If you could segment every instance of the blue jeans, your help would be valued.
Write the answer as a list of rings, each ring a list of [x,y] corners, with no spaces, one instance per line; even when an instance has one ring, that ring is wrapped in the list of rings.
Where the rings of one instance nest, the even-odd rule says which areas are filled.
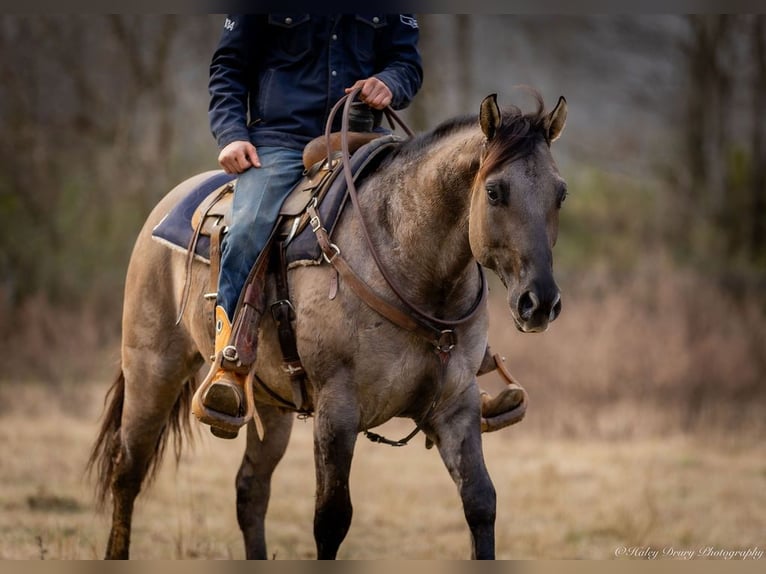
[[[217,304],[223,307],[228,317],[232,320],[241,291],[251,269],[269,238],[283,202],[303,174],[302,151],[288,148],[263,146],[257,149],[262,167],[249,169],[238,176],[233,197],[232,222],[222,244],[222,254],[218,290]]]

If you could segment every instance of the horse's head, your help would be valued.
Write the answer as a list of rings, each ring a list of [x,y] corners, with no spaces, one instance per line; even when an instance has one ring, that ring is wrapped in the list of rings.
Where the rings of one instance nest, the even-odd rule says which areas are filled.
[[[566,184],[559,174],[550,151],[550,144],[560,136],[566,122],[567,108],[565,98],[560,98],[554,110],[548,114],[543,113],[542,99],[537,114],[522,115],[517,108],[502,115],[494,94],[484,99],[481,105],[479,120],[486,139],[478,174],[472,192],[469,231],[470,246],[474,256],[482,265],[495,271],[508,289],[508,301],[515,324],[522,332],[538,332],[546,330],[550,322],[556,319],[562,308],[560,292],[553,276],[552,248],[557,240],[560,207],[566,196]]]

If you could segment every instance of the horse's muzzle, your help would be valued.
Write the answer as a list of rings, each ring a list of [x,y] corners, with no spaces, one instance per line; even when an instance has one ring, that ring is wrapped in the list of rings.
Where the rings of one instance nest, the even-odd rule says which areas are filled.
[[[516,300],[512,314],[517,327],[520,331],[528,333],[545,331],[548,327],[559,315],[562,309],[561,293],[556,288],[548,290],[544,294],[534,289],[525,290]]]

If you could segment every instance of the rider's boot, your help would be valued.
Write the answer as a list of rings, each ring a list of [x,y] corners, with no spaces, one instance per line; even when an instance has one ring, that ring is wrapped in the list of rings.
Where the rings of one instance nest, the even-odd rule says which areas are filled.
[[[215,310],[216,331],[214,348],[215,352],[213,365],[198,391],[204,393],[198,399],[205,409],[193,408],[194,413],[200,421],[211,426],[211,433],[220,438],[236,438],[238,431],[232,428],[230,421],[216,415],[224,415],[229,418],[238,418],[244,414],[245,404],[245,389],[246,373],[236,367],[231,354],[235,349],[229,345],[231,336],[232,324],[226,312],[222,306],[217,306]]]

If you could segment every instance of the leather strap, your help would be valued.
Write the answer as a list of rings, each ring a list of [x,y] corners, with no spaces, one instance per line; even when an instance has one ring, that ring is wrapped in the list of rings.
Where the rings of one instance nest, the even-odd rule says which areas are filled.
[[[276,232],[272,231],[271,235],[249,274],[239,298],[234,315],[234,322],[228,346],[233,346],[236,350],[236,363],[224,365],[235,370],[248,370],[256,358],[258,333],[260,321],[265,309],[265,281],[269,259],[268,255]]]
[[[390,440],[381,435],[365,430],[364,434],[370,441],[396,447],[406,446],[410,440],[418,434],[422,429],[422,424],[431,413],[438,403],[443,392],[450,355],[448,354],[439,353],[440,363],[440,372],[437,381],[437,387],[432,400],[428,408],[416,423],[415,428],[407,435],[401,439],[397,440]],[[431,440],[427,437],[427,442]]]
[[[393,446],[403,446],[421,430],[422,425],[440,399],[446,378],[450,354],[457,341],[454,328],[469,321],[483,308],[487,295],[486,279],[481,266],[477,264],[481,282],[480,293],[469,311],[463,316],[455,320],[445,320],[433,316],[408,300],[393,281],[381,261],[366,225],[351,172],[348,133],[348,118],[351,103],[361,90],[357,88],[337,102],[329,114],[326,126],[327,156],[330,157],[332,152],[330,136],[332,124],[337,112],[343,104],[341,135],[342,166],[348,190],[369,250],[379,271],[392,291],[411,313],[407,313],[379,296],[350,266],[342,255],[340,249],[330,241],[329,235],[322,225],[321,220],[313,203],[307,209],[311,218],[311,225],[325,258],[357,296],[366,304],[382,316],[398,326],[416,334],[432,344],[440,361],[440,372],[434,397],[427,410],[416,422],[416,428],[408,435],[399,441],[392,441],[365,430],[365,435],[374,442],[379,442]],[[385,111],[392,126],[395,120],[412,138],[412,130],[388,107]]]
[[[313,205],[309,205],[308,210],[312,220],[312,226],[321,249],[327,261],[335,268],[339,275],[359,298],[366,304],[382,316],[398,326],[419,336],[429,342],[440,352],[449,352],[457,342],[455,332],[449,328],[439,328],[414,317],[381,297],[358,275],[341,254],[339,248],[330,241],[327,231],[321,225],[318,213]],[[469,318],[475,313],[475,309],[486,296],[486,283],[483,271],[479,268],[482,281],[482,293],[474,306],[467,316]],[[467,319],[462,319],[451,324],[459,324]]]
[[[187,249],[187,256],[184,285],[183,287],[179,312],[176,322],[176,325],[180,324],[187,305],[191,287],[191,272],[196,248],[202,229],[205,219],[211,208],[226,194],[232,191],[231,183],[223,186],[206,207],[202,213],[196,226],[189,245]],[[215,281],[212,285],[217,284],[217,276]]]
[[[272,270],[275,278],[276,300],[271,306],[272,315],[276,323],[279,342],[283,357],[283,369],[290,377],[292,388],[293,402],[296,410],[306,413],[311,411],[306,388],[307,376],[298,353],[296,339],[292,324],[295,315],[294,310],[289,298],[289,293],[284,242],[279,241],[272,247]]]
[[[209,326],[213,327],[212,332],[215,333],[215,308],[217,300],[217,287],[219,279],[221,251],[221,245],[224,228],[221,220],[212,229],[210,237],[210,251],[209,255],[210,259],[209,280],[208,287],[211,291],[204,295],[206,303],[206,314],[208,318]]]
[[[456,320],[439,319],[411,302],[396,285],[383,265],[369,232],[359,203],[358,194],[351,174],[348,134],[349,112],[351,104],[362,89],[357,88],[337,102],[330,112],[326,126],[326,136],[328,140],[328,154],[330,150],[330,136],[332,124],[339,109],[343,105],[343,111],[341,119],[341,137],[342,165],[348,188],[348,192],[355,210],[369,250],[381,274],[390,288],[404,305],[411,311],[419,323],[434,327],[443,332],[465,323],[472,319],[483,307],[487,295],[486,282],[480,265],[477,264],[481,277],[482,287],[479,297],[467,314]],[[396,121],[412,137],[412,132],[392,109],[386,108],[385,112],[391,122]]]

